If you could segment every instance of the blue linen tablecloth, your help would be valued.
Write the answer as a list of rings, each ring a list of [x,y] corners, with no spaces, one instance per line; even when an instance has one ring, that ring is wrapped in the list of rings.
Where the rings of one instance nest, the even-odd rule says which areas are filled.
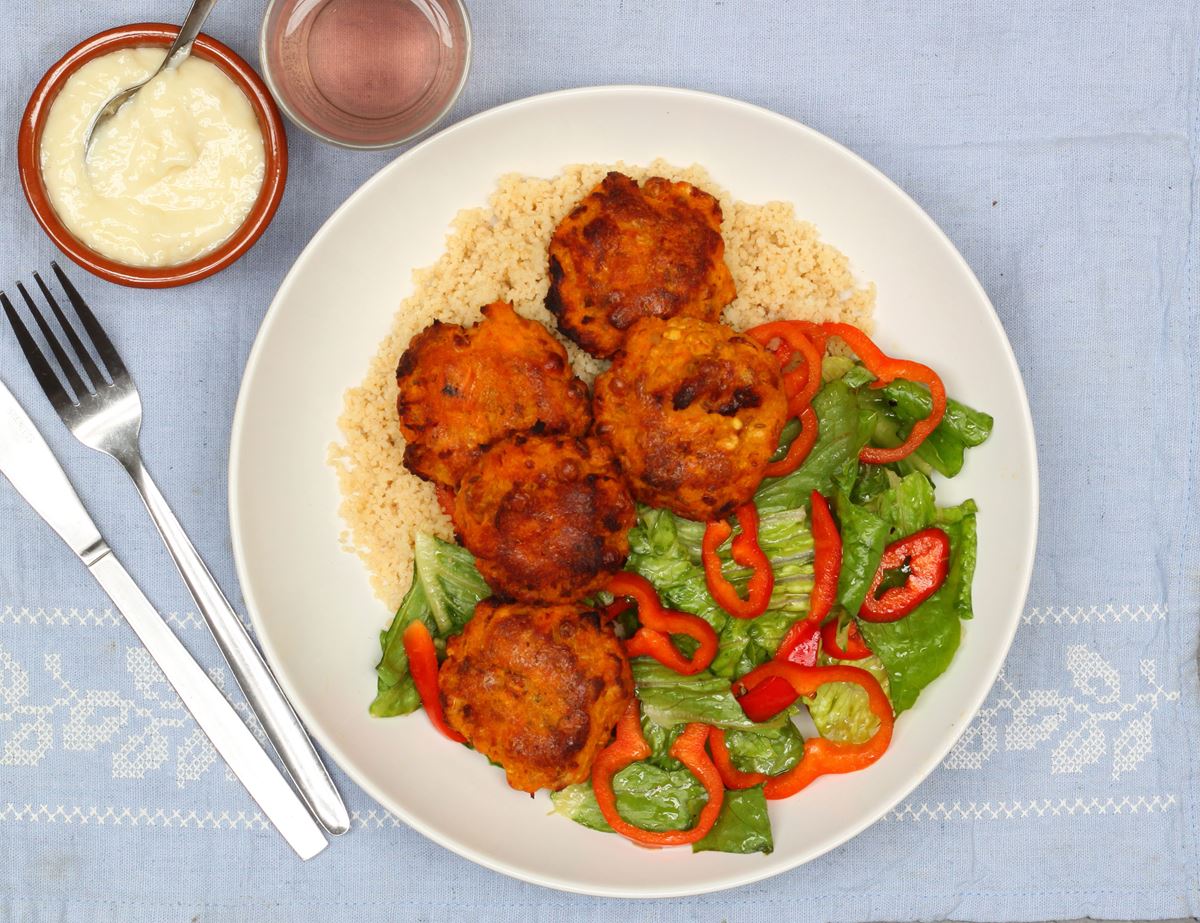
[[[151,921],[458,919],[930,920],[1035,920],[1059,917],[1156,918],[1200,914],[1197,826],[1197,640],[1200,569],[1197,521],[1197,232],[1200,98],[1197,5],[1179,0],[846,3],[713,0],[471,0],[476,42],[472,76],[452,119],[533,93],[584,84],[651,83],[700,88],[762,104],[818,128],[877,164],[928,210],[966,256],[996,305],[1025,376],[1037,428],[1043,492],[1039,554],[1027,611],[1002,677],[959,745],[925,783],[881,822],[823,859],[759,885],[687,900],[636,904],[557,894],[480,869],[406,829],[339,774],[355,829],[308,865],[297,861],[214,756],[125,625],[67,550],[0,480],[0,919]],[[144,448],[166,494],[224,586],[236,591],[227,527],[225,468],[233,403],[246,354],[274,291],[292,261],[333,208],[392,156],[338,151],[291,129],[291,181],[279,215],[250,256],[212,280],[164,293],[120,289],[78,273],[148,398]],[[79,39],[122,20],[181,18],[187,4],[1,1],[0,23],[9,39],[0,79],[0,109],[11,140],[0,148],[0,280],[22,278],[57,255],[20,199],[12,140],[20,111],[42,70]],[[227,689],[233,686],[131,487],[110,462],[79,447],[56,421],[6,331],[0,333],[0,375],[37,419],[115,547],[187,644]],[[207,29],[254,62],[261,3],[218,5]]]

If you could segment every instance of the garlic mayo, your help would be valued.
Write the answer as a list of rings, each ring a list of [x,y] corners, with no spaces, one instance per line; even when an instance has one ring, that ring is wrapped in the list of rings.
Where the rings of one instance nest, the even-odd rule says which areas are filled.
[[[88,62],[68,78],[49,110],[41,140],[40,167],[49,199],[62,222],[83,244],[114,261],[138,267],[172,266],[194,260],[214,250],[241,226],[258,196],[264,177],[264,144],[256,114],[242,90],[214,64],[193,56],[145,86],[97,131],[85,161],[85,134],[97,112],[113,94],[146,78],[162,61],[166,51],[157,47],[119,50]]]

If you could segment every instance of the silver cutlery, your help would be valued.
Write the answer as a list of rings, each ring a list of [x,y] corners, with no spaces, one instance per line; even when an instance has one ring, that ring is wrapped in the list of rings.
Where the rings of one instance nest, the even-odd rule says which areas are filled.
[[[32,276],[68,342],[65,348],[23,284],[17,287],[74,395],[68,392],[7,297],[0,292],[0,301],[34,374],[63,422],[82,443],[117,460],[133,479],[169,551],[242,690],[314,816],[333,835],[344,833],[350,825],[347,810],[306,732],[249,635],[150,476],[142,460],[139,443],[142,409],[139,393],[120,356],[89,307],[56,262],[51,266],[104,370],[104,374],[45,282],[37,273]]]
[[[259,806],[303,860],[313,857],[327,846],[327,840],[305,806],[230,703],[191,656],[119,562],[96,527],[51,450],[9,390],[0,381],[0,471],[82,561],[121,612],[206,735]]]
[[[149,77],[130,87],[123,89],[110,98],[94,117],[85,135],[85,152],[89,150],[95,133],[99,126],[111,117],[143,87],[161,72],[175,69],[190,56],[193,44],[216,1],[217,0],[194,0],[177,37],[168,50],[162,63]]]

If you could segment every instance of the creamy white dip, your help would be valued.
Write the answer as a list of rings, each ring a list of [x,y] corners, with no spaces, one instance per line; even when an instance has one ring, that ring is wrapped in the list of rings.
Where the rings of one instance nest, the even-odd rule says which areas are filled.
[[[51,106],[41,139],[40,166],[51,204],[66,227],[86,246],[117,262],[140,267],[172,266],[194,260],[215,249],[241,226],[259,194],[264,175],[264,145],[257,118],[243,91],[215,65],[193,55],[174,70],[158,75],[98,129],[85,161],[85,135],[98,110],[119,90],[143,80],[159,66],[166,52],[155,47],[120,50],[88,62],[69,77]]]

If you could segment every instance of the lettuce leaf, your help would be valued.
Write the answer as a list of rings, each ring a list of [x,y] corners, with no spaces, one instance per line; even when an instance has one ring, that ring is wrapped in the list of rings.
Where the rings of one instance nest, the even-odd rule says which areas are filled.
[[[974,410],[952,399],[948,399],[946,411],[941,422],[918,448],[907,458],[895,464],[895,468],[902,473],[919,471],[928,475],[935,471],[949,478],[957,475],[963,466],[965,449],[982,444],[990,434],[994,422],[989,415]],[[874,425],[869,439],[874,446],[893,447],[902,443],[916,421],[925,417],[931,412],[932,402],[926,386],[904,380],[895,380],[881,389],[859,387],[855,393],[861,408],[874,414]]]
[[[900,478],[891,474],[892,488],[880,494],[873,504],[875,512],[890,525],[888,538],[890,542],[921,530],[934,523],[937,518],[933,486],[928,477],[917,471]]]
[[[862,687],[854,683],[827,683],[819,687],[815,695],[804,700],[818,732],[822,737],[841,742],[863,743],[872,736],[878,728],[878,720],[870,708],[867,694]],[[854,661],[841,661],[822,655],[819,662],[823,664],[843,664],[867,670],[879,681],[885,693],[889,693],[889,676],[881,660],[876,656]]]
[[[631,660],[636,692],[641,703],[644,716],[656,724],[668,728],[687,723],[700,722],[726,729],[761,730],[775,731],[788,719],[783,714],[759,725],[749,720],[733,695],[728,680],[706,670],[690,676],[681,675],[649,658],[638,657]]]
[[[404,630],[414,619],[424,622],[440,649],[447,638],[461,631],[474,612],[475,605],[491,592],[476,569],[473,556],[457,545],[419,532],[414,542],[414,574],[413,581],[388,629],[380,634],[382,655],[377,667],[377,694],[370,706],[370,713],[378,718],[409,714],[420,706],[420,700],[410,676],[402,638]]]
[[[804,738],[794,724],[789,721],[774,730],[747,731],[743,730],[731,730],[726,733],[726,746],[735,767],[745,772],[759,772],[774,776],[792,768],[802,757],[804,749]]]
[[[701,566],[699,537],[693,545],[680,539],[680,527],[699,525],[701,538],[704,524],[691,524],[668,511],[639,506],[637,525],[629,532],[630,550],[627,568],[652,582],[666,606],[697,615],[704,619],[719,633],[730,618],[708,593],[706,580]]]
[[[759,852],[769,855],[773,850],[773,842],[766,801],[761,785],[738,791],[726,791],[721,810],[711,831],[691,848],[694,852],[715,851],[744,854]]]
[[[704,787],[686,768],[666,770],[648,761],[640,761],[627,766],[613,777],[613,787],[619,812],[624,819],[640,828],[657,832],[685,829],[691,826],[708,798]],[[613,832],[600,811],[590,782],[571,785],[551,794],[551,801],[556,812],[591,829]]]
[[[841,380],[834,380],[824,385],[812,402],[818,419],[818,438],[810,454],[794,472],[779,478],[765,480],[754,498],[761,515],[804,507],[814,489],[826,495],[830,493],[837,478],[849,471],[852,478],[857,471],[857,456],[874,428],[874,409],[870,408],[864,413],[855,393]]]
[[[843,554],[838,586],[838,602],[852,615],[857,615],[877,571],[888,539],[889,523],[866,507],[854,504],[844,491],[839,491],[834,503],[842,538]]]
[[[377,679],[377,694],[369,708],[370,713],[377,717],[389,717],[411,713],[420,707],[420,699],[408,670],[408,658],[401,640],[404,629],[415,619],[429,624],[433,619],[422,587],[415,580],[397,611],[389,628],[380,633],[382,656],[376,667]]]
[[[912,706],[923,688],[943,673],[948,666],[960,642],[961,620],[972,616],[970,586],[976,559],[975,503],[968,501],[960,506],[937,511],[933,523],[946,531],[951,543],[951,561],[946,580],[940,588],[911,613],[898,621],[887,623],[860,622],[859,627],[865,641],[887,670],[892,701],[897,714]]]
[[[682,519],[668,512],[641,507],[638,524],[630,534],[631,553],[628,568],[652,581],[666,605],[704,618],[718,632],[720,643],[719,653],[710,668],[713,673],[731,680],[772,657],[789,625],[807,613],[812,583],[812,538],[804,509],[784,510],[760,516],[759,543],[771,561],[776,581],[767,613],[753,620],[731,618],[711,599],[701,562],[701,547],[705,524]],[[728,548],[740,529],[736,529],[719,551],[724,576],[744,595],[751,570],[732,563]]]
[[[614,775],[613,787],[619,813],[626,820],[640,828],[659,832],[689,828],[694,824],[708,798],[703,786],[684,768],[672,771],[665,770],[649,762],[637,762]],[[727,791],[717,821],[707,835],[693,846],[693,851],[718,851],[736,853],[771,852],[773,848],[769,817],[761,786],[741,791]],[[555,812],[592,830],[613,832],[599,810],[590,781],[569,786],[550,795]]]
[[[970,408],[952,398],[948,398],[945,414],[937,429],[958,440],[966,447],[974,447],[980,445],[990,437],[994,421],[990,415]],[[932,409],[932,400],[927,389],[919,384],[905,380],[896,380],[883,387],[882,392],[888,400],[894,402],[896,416],[909,426],[917,420],[927,417]]]

